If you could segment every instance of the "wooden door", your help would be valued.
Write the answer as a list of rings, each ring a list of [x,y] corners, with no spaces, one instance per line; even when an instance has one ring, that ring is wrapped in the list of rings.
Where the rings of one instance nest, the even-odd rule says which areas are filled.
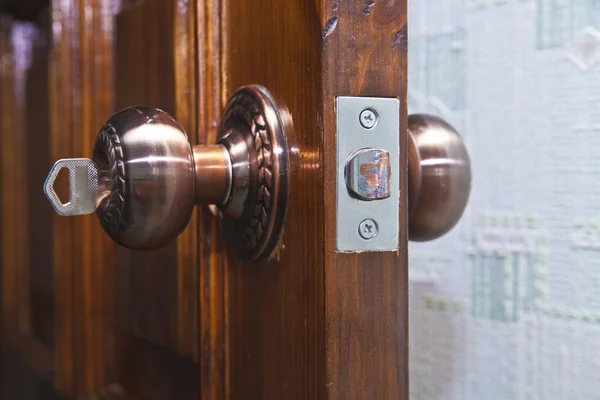
[[[112,30],[108,30],[112,20],[108,3],[90,2],[88,13],[84,19],[79,2],[1,2],[0,7],[12,13],[2,15],[0,22],[0,94],[1,126],[2,242],[2,398],[72,398],[103,382],[112,367],[114,333],[109,324],[112,312],[110,296],[104,296],[110,286],[105,266],[111,266],[110,242],[97,230],[93,218],[67,219],[56,216],[40,190],[49,166],[58,158],[89,154],[89,147],[101,115],[112,112]],[[57,190],[62,197],[67,193],[68,182],[65,175],[59,178]]]
[[[39,187],[56,146],[51,131],[51,125],[56,121],[52,115],[50,100],[52,85],[49,75],[52,63],[50,9],[43,8],[28,21],[16,21],[6,15],[1,18],[0,56],[3,60],[1,69],[2,151],[2,345],[2,388],[4,398],[59,398],[54,389],[59,388],[66,393],[71,392],[72,354],[75,344],[73,340],[73,320],[70,314],[72,290],[71,282],[73,261],[61,245],[70,235],[70,222],[55,220],[52,213],[39,194]],[[64,234],[54,242],[53,236],[64,228]],[[64,152],[70,151],[70,147],[65,146]],[[65,182],[61,181],[61,190]]]
[[[227,278],[229,391],[232,398],[243,399],[250,393],[260,399],[288,398],[317,399],[388,399],[407,398],[407,255],[406,202],[401,200],[400,246],[398,252],[339,253],[335,251],[336,96],[395,97],[401,100],[401,115],[406,117],[406,1],[350,1],[284,2],[275,0],[256,2],[229,0],[222,16],[225,37],[222,45],[227,94],[240,85],[256,82],[263,84],[285,101],[293,117],[297,152],[291,159],[297,170],[292,177],[289,207],[283,241],[284,249],[277,260],[263,265],[247,265],[230,258]],[[405,126],[400,131],[400,143],[406,143]],[[400,189],[404,194],[406,175],[401,174]],[[401,153],[401,165],[406,165],[406,153]]]
[[[401,196],[399,249],[393,252],[340,253],[335,251],[336,96],[398,97],[401,105],[400,193],[406,193],[406,1],[161,0],[115,1],[104,0],[54,1],[45,13],[36,13],[34,28],[47,33],[39,64],[1,63],[2,157],[2,213],[3,387],[7,398],[96,397],[135,399],[397,399],[408,398],[407,327],[407,197]],[[52,162],[61,157],[90,156],[97,131],[113,111],[131,105],[148,105],[169,111],[185,128],[192,143],[215,143],[222,108],[236,88],[250,84],[265,85],[289,110],[294,126],[290,155],[291,171],[287,217],[276,258],[258,263],[242,263],[231,253],[221,220],[207,208],[197,207],[185,232],[166,248],[148,252],[125,251],[109,241],[93,216],[70,218],[54,216],[40,189]],[[19,51],[15,46],[15,26],[23,23],[6,16],[3,20],[0,58],[15,60]],[[26,92],[14,84],[17,74],[47,76],[46,87],[28,78],[18,82],[48,89]],[[26,397],[31,378],[40,382],[38,391]],[[49,288],[39,291],[32,275]],[[23,322],[41,326],[39,333]],[[39,311],[37,307],[52,307],[54,312]],[[24,337],[31,347],[19,345]],[[39,35],[26,40],[31,46]]]

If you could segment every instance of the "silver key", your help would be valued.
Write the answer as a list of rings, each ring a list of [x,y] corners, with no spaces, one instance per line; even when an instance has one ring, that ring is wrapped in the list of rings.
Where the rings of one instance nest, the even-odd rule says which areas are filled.
[[[57,161],[53,166],[44,184],[44,192],[53,207],[57,213],[63,216],[70,216],[91,214],[97,209],[97,200],[100,196],[99,190],[98,169],[95,163],[91,159],[81,158],[74,158],[72,159],[62,159]],[[55,191],[53,186],[59,171],[65,167],[69,173],[69,198],[66,203],[62,203]]]

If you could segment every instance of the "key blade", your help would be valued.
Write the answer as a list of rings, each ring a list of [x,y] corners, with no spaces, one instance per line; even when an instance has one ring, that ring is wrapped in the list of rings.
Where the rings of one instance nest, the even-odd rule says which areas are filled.
[[[98,194],[98,169],[96,165],[92,160],[84,158],[76,158],[72,159],[62,159],[57,161],[53,166],[44,184],[44,192],[54,209],[59,215],[68,216],[84,215],[93,213],[96,209],[96,198]],[[69,175],[69,200],[63,204],[54,189],[54,183],[61,169],[67,168]]]

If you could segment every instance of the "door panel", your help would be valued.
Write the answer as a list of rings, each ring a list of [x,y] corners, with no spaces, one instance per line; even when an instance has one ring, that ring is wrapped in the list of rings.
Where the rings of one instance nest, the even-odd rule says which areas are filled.
[[[143,104],[153,105],[175,116],[185,129],[193,136],[195,131],[195,76],[190,74],[187,62],[195,66],[193,32],[189,19],[194,13],[189,3],[178,15],[175,1],[150,1],[138,2],[123,9],[116,17],[116,57],[118,61],[115,65],[116,93],[116,109]],[[197,297],[197,285],[194,275],[197,255],[194,230],[198,227],[194,221],[177,241],[164,248],[149,252],[135,252],[120,248],[117,251],[116,281],[119,325],[128,332],[154,343],[194,357],[195,347],[193,339],[196,333]],[[178,47],[175,47],[176,30],[180,33]],[[183,68],[176,70],[178,61]]]
[[[289,202],[281,249],[273,260],[257,264],[242,263],[233,257],[229,259],[227,294],[229,322],[228,352],[231,399],[243,399],[249,392],[258,398],[290,397],[318,399],[323,398],[325,386],[325,358],[324,271],[324,218],[321,132],[322,98],[321,77],[322,73],[321,30],[315,3],[269,1],[249,2],[227,1],[222,25],[227,33],[224,45],[225,75],[228,79],[226,91],[229,95],[239,86],[255,83],[264,84],[290,111],[294,126],[294,136],[289,138],[292,151]],[[252,21],[265,21],[258,24]]]
[[[28,285],[29,297],[28,303],[29,313],[27,324],[30,335],[50,350],[54,350],[54,328],[55,314],[54,277],[52,265],[46,261],[52,259],[52,223],[52,214],[50,209],[42,203],[43,199],[38,195],[40,182],[44,180],[47,173],[45,166],[50,163],[48,151],[50,139],[48,134],[49,128],[49,82],[48,78],[49,56],[49,21],[46,13],[37,41],[32,42],[30,65],[26,73],[25,96],[27,102],[24,108],[25,141],[21,150],[30,154],[30,157],[41,161],[39,163],[23,165],[25,171],[26,193],[24,198],[26,221],[24,228],[27,232],[25,245],[27,249],[37,249],[33,252],[28,250],[25,265],[29,266],[28,271],[23,271],[27,276],[24,283]]]
[[[289,138],[291,182],[286,220],[279,246],[272,258],[261,263],[243,263],[231,251],[218,211],[197,206],[185,232],[167,247],[149,252],[130,251],[112,244],[93,216],[72,218],[35,216],[45,227],[47,249],[33,255],[33,260],[52,259],[50,270],[29,269],[37,280],[26,280],[42,296],[52,288],[54,311],[34,309],[28,301],[47,305],[47,300],[23,300],[7,283],[18,279],[20,261],[19,254],[30,255],[34,240],[19,242],[10,237],[12,225],[42,211],[2,195],[3,215],[14,214],[9,223],[3,223],[3,325],[12,328],[23,315],[22,308],[54,320],[35,319],[36,343],[51,343],[50,364],[56,368],[49,385],[70,398],[191,399],[278,399],[407,398],[407,328],[406,195],[400,196],[400,240],[398,252],[342,253],[335,252],[336,96],[394,97],[401,100],[401,122],[406,118],[406,2],[389,0],[380,2],[204,0],[147,0],[123,2],[119,8],[110,0],[52,1],[51,48],[47,49],[48,87],[45,114],[48,126],[47,149],[30,171],[36,176],[16,193],[23,198],[38,189],[53,160],[69,157],[90,157],[98,130],[114,110],[135,105],[158,107],[172,114],[186,130],[192,144],[215,144],[222,110],[235,88],[251,84],[263,84],[288,111],[294,129]],[[33,159],[19,140],[3,134],[18,125],[11,108],[13,92],[2,87],[3,142],[19,152],[2,159],[2,189],[15,182],[10,162]],[[399,191],[406,193],[406,125],[401,125]],[[2,82],[13,82],[12,70],[3,65]],[[19,231],[24,236],[36,227],[32,222]],[[20,359],[31,353],[16,350],[13,356]]]
[[[197,268],[198,262],[197,219],[194,215],[186,231],[174,242],[163,248],[148,252],[132,251],[122,248],[117,248],[114,273],[116,295],[117,331],[119,346],[117,381],[132,398],[157,399],[197,399],[200,391],[197,338],[199,314]],[[195,19],[195,6],[192,2],[180,3],[173,1],[148,0],[127,5],[116,15],[115,36],[116,61],[115,66],[115,110],[135,105],[149,105],[160,108],[173,115],[189,133],[192,143],[197,142],[196,131]]]
[[[232,398],[246,398],[248,392],[259,398],[407,398],[407,331],[406,197],[400,203],[401,228],[399,252],[339,254],[335,250],[335,217],[336,131],[335,100],[338,95],[400,97],[402,122],[406,114],[406,5],[404,1],[368,2],[291,2],[271,1],[251,2],[228,0],[224,16],[227,93],[242,85],[257,82],[266,86],[289,108],[294,125],[290,200],[281,250],[275,259],[259,265],[242,264],[231,257],[228,281],[230,378]],[[406,167],[406,125],[401,130],[401,166]],[[400,176],[400,192],[405,193],[406,175]]]
[[[196,208],[199,217],[198,231],[198,260],[199,304],[198,361],[200,365],[201,399],[218,399],[227,398],[229,385],[227,340],[229,336],[227,297],[226,287],[228,280],[228,246],[223,227],[219,218],[207,207]],[[197,50],[193,74],[197,79],[197,133],[198,144],[211,144],[216,142],[218,125],[226,101],[225,94],[227,78],[223,73],[225,63],[222,48],[225,37],[222,16],[226,13],[221,1],[203,1],[197,1],[195,24]]]
[[[112,329],[112,284],[109,279],[114,259],[114,247],[98,228],[94,216],[90,215],[77,219],[54,216],[53,244],[54,252],[56,294],[62,296],[57,303],[57,313],[64,322],[64,327],[56,335],[56,346],[60,361],[55,382],[56,389],[71,397],[90,392],[110,381],[114,368],[114,335]],[[52,2],[51,14],[52,22],[52,49],[49,73],[50,85],[50,117],[52,137],[50,148],[50,161],[71,157],[90,157],[99,124],[105,114],[110,113],[113,101],[111,68],[112,62],[112,11],[107,2],[93,0],[85,1],[68,0]]]
[[[110,111],[111,93],[101,89],[111,86],[109,66],[112,42],[106,38],[111,16],[106,3],[90,3],[84,25],[77,24],[81,15],[78,3],[68,2],[53,3],[52,8],[40,11],[34,22],[3,21],[2,39],[4,60],[12,60],[3,64],[2,129],[3,255],[2,274],[4,345],[10,347],[12,356],[21,358],[18,371],[32,370],[38,378],[21,382],[44,382],[43,386],[69,396],[103,382],[105,372],[111,370],[111,332],[107,330],[108,308],[101,296],[107,285],[99,271],[110,263],[107,238],[92,227],[92,216],[76,220],[57,217],[40,191],[51,163],[58,158],[90,154],[89,142],[95,138],[98,117]],[[28,390],[29,383],[20,384],[20,379],[8,379],[19,390]],[[67,180],[59,182],[58,193],[67,194]]]
[[[48,71],[50,59],[49,13],[46,9],[35,22],[19,22],[3,17],[0,21],[0,56],[3,60],[1,74],[2,161],[2,266],[2,304],[3,346],[9,358],[18,354],[24,356],[19,363],[18,370],[23,372],[23,380],[7,380],[10,388],[25,388],[32,384],[32,392],[49,392],[48,387],[43,381],[52,382],[57,366],[55,332],[60,333],[65,324],[56,313],[56,304],[59,300],[54,284],[55,280],[52,239],[52,211],[43,197],[39,195],[39,188],[44,178],[46,166],[50,156],[47,152],[50,140]],[[37,158],[39,162],[29,164],[29,158]],[[3,362],[3,370],[10,365]]]

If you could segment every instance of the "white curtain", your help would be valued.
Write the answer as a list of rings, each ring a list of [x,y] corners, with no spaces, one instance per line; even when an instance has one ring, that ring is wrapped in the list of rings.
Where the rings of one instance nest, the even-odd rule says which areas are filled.
[[[427,244],[410,244],[410,356],[411,400],[479,400],[486,399],[569,400],[600,399],[600,0],[409,0],[409,111],[441,115],[462,133],[472,158],[473,188],[469,206],[459,225],[448,236]]]

